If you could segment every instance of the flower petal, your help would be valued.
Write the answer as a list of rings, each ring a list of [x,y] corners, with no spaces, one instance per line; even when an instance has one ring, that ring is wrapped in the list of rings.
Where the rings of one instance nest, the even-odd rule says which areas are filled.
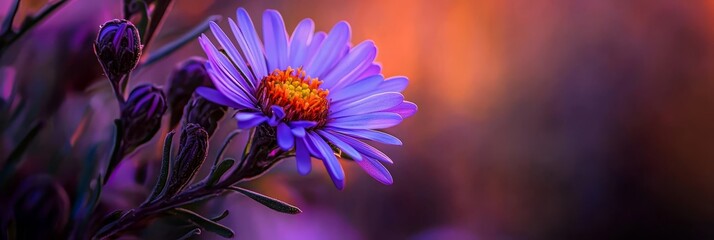
[[[288,62],[288,55],[289,49],[286,29],[283,19],[279,12],[275,10],[266,10],[263,15],[263,37],[265,45],[265,53],[268,66],[268,72],[278,69],[279,70],[283,70],[287,68]]]
[[[362,161],[362,156],[353,147],[346,143],[341,140],[330,133],[322,130],[317,130],[318,133],[322,136],[326,138],[330,142],[346,153],[348,155],[354,160],[357,161]]]
[[[282,149],[287,151],[288,150],[292,148],[294,144],[294,137],[289,126],[288,125],[284,123],[280,123],[277,128],[277,140],[278,144],[281,148]]]
[[[200,95],[210,101],[217,104],[237,109],[250,108],[249,102],[238,103],[230,99],[225,96],[220,92],[214,89],[202,86],[196,89],[196,93]]]
[[[366,70],[362,72],[363,73],[356,78],[358,79],[362,79],[371,76],[376,75],[381,73],[382,68],[380,64],[378,63],[372,63]]]
[[[297,66],[302,66],[304,70],[308,63],[309,63],[313,60],[324,41],[327,37],[327,34],[323,32],[318,32],[314,34],[314,35],[308,46],[306,55],[304,61],[303,61]]]
[[[366,129],[346,129],[334,128],[328,127],[327,130],[333,131],[350,136],[359,138],[378,142],[386,144],[395,145],[402,145],[401,140],[387,133],[381,131]]]
[[[379,86],[379,90],[381,90],[385,92],[401,92],[405,90],[408,84],[408,80],[406,77],[402,76],[398,76],[396,77],[392,77],[387,79]]]
[[[394,162],[386,154],[368,144],[365,143],[352,137],[347,136],[337,133],[333,133],[333,135],[351,146],[365,157],[376,159],[384,162],[392,164]]]
[[[344,172],[333,151],[331,148],[320,136],[313,132],[308,132],[308,136],[311,142],[315,144],[319,151],[324,164],[327,170],[330,175],[332,180],[336,187],[340,190],[344,188]]]
[[[314,27],[314,23],[311,19],[307,18],[301,21],[296,27],[292,34],[290,42],[289,65],[295,68],[301,67],[304,63],[308,53],[308,49],[312,40],[315,26]]]
[[[238,112],[235,116],[235,118],[238,122],[238,128],[243,129],[247,129],[252,128],[268,120],[268,118],[261,113],[245,112]]]
[[[348,99],[359,96],[364,95],[375,90],[384,80],[383,76],[379,75],[374,75],[369,77],[359,80],[343,88],[338,90],[332,90],[331,88],[328,97],[331,101],[331,102],[336,103],[346,99]]]
[[[291,129],[292,134],[296,137],[300,137],[300,138],[304,137],[306,133],[305,128],[301,127],[295,127]]]
[[[348,22],[341,21],[334,26],[312,60],[305,68],[305,70],[309,76],[321,78],[325,72],[333,67],[349,42],[351,34],[350,28]]]
[[[372,113],[360,115],[338,118],[330,120],[326,125],[327,126],[349,129],[379,129],[388,128],[397,125],[402,122],[402,117],[398,114],[394,113],[380,112]]]
[[[361,74],[364,70],[368,68],[375,58],[377,53],[377,49],[372,41],[368,40],[363,42],[351,49],[347,55],[332,69],[323,77],[324,81],[322,87],[326,89],[337,89],[337,87],[349,84],[357,74]]]
[[[311,158],[310,153],[307,146],[305,142],[307,140],[304,138],[298,138],[295,143],[296,155],[296,160],[298,172],[302,175],[307,175],[311,170]]]
[[[393,183],[393,179],[391,175],[387,169],[379,162],[370,158],[365,157],[365,160],[356,163],[368,174],[373,178],[379,182],[386,185],[390,185]]]
[[[207,70],[211,76],[214,83],[219,91],[223,92],[227,97],[232,98],[238,97],[246,99],[252,102],[256,102],[251,91],[248,90],[248,86],[235,78],[240,77],[238,72],[228,58],[217,50],[215,46],[211,43],[205,35],[203,35],[198,40],[206,53],[209,60],[206,65]]]
[[[405,101],[400,104],[390,109],[386,110],[386,111],[396,113],[398,114],[404,119],[409,117],[416,113],[418,109],[417,105],[413,103],[408,101]]]
[[[213,22],[209,22],[209,25],[213,34],[219,42],[222,47],[227,53],[232,61],[230,62],[237,66],[240,74],[241,74],[239,80],[243,80],[241,82],[250,89],[253,90],[255,89],[254,82],[256,82],[255,76],[253,75],[245,64],[245,60],[240,54],[234,45],[217,23]],[[240,76],[236,76],[237,79]]]
[[[237,25],[233,20],[229,19],[229,23],[237,39],[243,39],[238,41],[245,53],[252,69],[256,74],[256,78],[261,79],[268,74],[263,52],[263,48],[250,16],[244,8],[238,8],[236,12],[237,18]]]
[[[336,118],[362,114],[382,111],[389,109],[398,105],[404,101],[404,97],[401,93],[393,92],[387,92],[369,96],[360,100],[351,102],[344,101],[344,102],[335,103],[330,107],[334,110],[328,115],[332,118]]]

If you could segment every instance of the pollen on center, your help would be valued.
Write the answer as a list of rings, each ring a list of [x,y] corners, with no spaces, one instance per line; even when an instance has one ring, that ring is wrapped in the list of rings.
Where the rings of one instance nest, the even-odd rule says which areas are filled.
[[[269,115],[270,106],[276,105],[282,107],[286,114],[285,119],[291,121],[299,120],[314,121],[321,125],[325,123],[327,117],[329,101],[327,100],[328,90],[319,88],[322,82],[315,78],[311,78],[306,75],[305,71],[300,68],[294,69],[288,66],[287,70],[276,70],[269,75],[263,78],[258,88],[258,95],[264,112]]]

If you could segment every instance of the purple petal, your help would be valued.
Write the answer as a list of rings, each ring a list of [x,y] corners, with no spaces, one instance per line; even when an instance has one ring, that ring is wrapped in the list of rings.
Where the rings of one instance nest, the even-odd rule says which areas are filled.
[[[386,92],[401,92],[405,90],[408,84],[408,80],[406,77],[402,76],[397,76],[399,77],[392,77],[385,80],[379,87],[380,90]]]
[[[261,113],[243,112],[238,112],[235,116],[235,118],[238,122],[238,127],[241,129],[247,129],[252,128],[268,120],[268,118]]]
[[[330,175],[332,180],[336,187],[340,190],[344,188],[344,172],[333,151],[331,148],[320,136],[313,132],[309,132],[308,136],[313,144],[317,147],[319,151],[324,164],[327,170]]]
[[[207,71],[211,77],[216,88],[220,91],[227,97],[237,102],[246,101],[252,103],[256,101],[255,99],[245,85],[239,83],[234,74],[238,74],[237,71],[223,54],[219,53],[215,47],[204,34],[203,36],[199,38],[199,42],[206,53],[209,61],[206,64]]]
[[[292,134],[296,137],[300,137],[300,138],[304,137],[306,133],[305,128],[301,127],[295,127],[291,129]]]
[[[372,113],[360,115],[338,118],[330,120],[325,126],[329,126],[347,129],[379,129],[388,128],[397,125],[402,121],[402,117],[398,114],[394,113],[380,112]]]
[[[311,160],[310,153],[305,142],[307,140],[304,138],[298,138],[296,142],[295,141],[296,155],[296,160],[298,172],[302,175],[307,175],[311,170]]]
[[[374,91],[384,80],[383,76],[379,75],[374,75],[363,79],[359,80],[343,88],[336,90],[331,89],[327,97],[334,103],[335,103],[358,96],[364,95],[369,92]]]
[[[368,113],[377,112],[389,109],[398,105],[404,101],[404,97],[401,93],[393,92],[388,92],[370,96],[360,100],[351,102],[346,101],[337,103],[335,103],[330,107],[334,110],[328,115],[332,118],[337,118]]]
[[[263,48],[253,23],[245,9],[239,7],[236,12],[237,18],[237,24],[230,19],[229,22],[236,38],[239,39],[243,38],[243,41],[238,41],[247,57],[250,64],[258,79],[260,79],[267,75],[267,66],[266,66],[263,52]]]
[[[400,115],[403,119],[405,119],[413,115],[417,112],[418,108],[416,104],[413,103],[408,101],[404,101],[404,102],[390,109],[389,109],[385,111],[396,113]]]
[[[301,21],[297,26],[293,32],[291,37],[290,44],[289,65],[296,68],[303,66],[308,53],[308,48],[313,36],[314,30],[314,23],[311,19],[307,18]]]
[[[373,178],[379,182],[386,185],[390,185],[393,183],[393,179],[391,175],[387,169],[380,163],[370,158],[365,158],[365,160],[356,163],[368,174]]]
[[[386,144],[395,145],[402,145],[401,140],[387,133],[375,130],[363,129],[347,129],[331,128],[327,128],[327,130],[338,132],[347,135],[363,139],[370,140]]]
[[[293,121],[289,123],[292,128],[298,127],[307,128],[311,128],[317,126],[317,123],[313,121]]]
[[[387,155],[375,148],[370,145],[356,139],[352,137],[347,136],[337,133],[333,133],[333,135],[351,146],[365,157],[367,157],[375,159],[392,164],[393,162]]]
[[[292,134],[290,127],[288,127],[288,125],[284,123],[280,123],[277,128],[277,140],[278,144],[281,148],[282,149],[287,151],[293,147],[295,137]]]
[[[200,95],[210,101],[217,104],[237,109],[242,109],[246,107],[246,106],[239,104],[224,96],[223,94],[216,90],[211,88],[200,86],[202,87],[200,87],[196,89],[196,93]]]
[[[335,65],[338,59],[349,42],[351,34],[350,27],[347,22],[341,21],[334,26],[330,32],[314,58],[305,68],[305,71],[311,76],[321,78],[324,73]]]
[[[333,144],[343,151],[353,159],[356,161],[362,161],[362,156],[353,147],[346,143],[342,141],[330,133],[321,130],[317,130],[317,132],[328,140]]]
[[[279,12],[274,10],[266,10],[263,15],[263,37],[265,45],[265,52],[268,65],[268,70],[269,72],[277,69],[282,70],[286,69],[288,64],[288,53],[289,51],[288,46],[287,33],[283,19]]]
[[[210,22],[209,25],[213,34],[219,42],[220,44],[226,51],[230,57],[232,63],[237,65],[240,72],[240,77],[249,79],[243,79],[242,83],[245,83],[245,86],[248,86],[252,90],[256,88],[252,83],[256,81],[255,77],[249,70],[245,64],[245,61],[229,38],[226,35],[222,29],[214,22]]]
[[[362,74],[357,77],[357,79],[362,79],[371,76],[375,75],[380,74],[382,69],[380,64],[378,63],[372,63]]]
[[[314,34],[314,35],[308,46],[306,55],[304,61],[301,62],[299,66],[303,66],[303,70],[307,65],[309,63],[313,60],[318,50],[319,50],[327,36],[327,34],[323,32],[318,32]]]
[[[369,67],[376,57],[377,50],[373,42],[368,40],[363,42],[351,49],[349,53],[327,74],[323,77],[324,81],[322,87],[328,89],[338,89],[332,86],[343,86],[347,84],[355,77]]]

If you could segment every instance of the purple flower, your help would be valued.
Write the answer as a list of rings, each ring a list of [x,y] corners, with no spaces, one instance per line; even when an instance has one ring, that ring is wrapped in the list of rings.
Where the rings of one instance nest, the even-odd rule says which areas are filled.
[[[391,184],[394,180],[382,163],[392,163],[391,158],[363,141],[367,140],[396,145],[403,144],[399,139],[380,130],[397,125],[416,112],[418,106],[405,100],[401,93],[409,83],[406,77],[383,78],[379,64],[374,62],[377,52],[374,42],[368,40],[352,47],[350,40],[350,26],[345,22],[338,22],[329,33],[315,32],[312,19],[303,19],[290,36],[286,31],[285,25],[279,12],[272,10],[265,11],[263,17],[263,43],[259,38],[250,18],[244,9],[238,8],[236,22],[229,18],[230,27],[240,50],[233,43],[217,24],[211,22],[211,29],[221,47],[221,51],[204,35],[198,39],[208,57],[207,70],[217,89],[199,88],[197,92],[211,101],[240,110],[235,116],[239,127],[244,129],[266,124],[275,129],[278,146],[285,151],[295,151],[298,172],[305,175],[311,171],[310,157],[321,159],[337,188],[342,189],[344,185],[344,173],[334,151],[340,151],[355,161],[369,174],[383,184]]]

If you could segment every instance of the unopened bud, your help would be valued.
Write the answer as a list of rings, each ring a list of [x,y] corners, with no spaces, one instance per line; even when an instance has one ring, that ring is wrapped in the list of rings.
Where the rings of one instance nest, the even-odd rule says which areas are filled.
[[[156,133],[160,129],[162,116],[167,111],[167,106],[164,94],[162,90],[150,84],[144,84],[133,89],[121,111],[121,120],[124,131],[123,137],[124,153],[128,153],[132,151],[137,147],[149,141]]]
[[[205,67],[206,60],[199,57],[193,57],[183,62],[174,70],[169,79],[168,100],[171,112],[170,128],[174,128],[179,123],[184,111],[184,106],[188,103],[197,87],[202,86],[213,86]]]
[[[132,71],[138,63],[142,50],[141,42],[139,33],[136,27],[130,21],[116,19],[107,22],[101,26],[100,31],[94,44],[95,53],[105,72],[111,80],[118,81],[118,76],[122,76]],[[113,82],[115,85],[119,86],[119,83]]]
[[[170,179],[165,196],[172,196],[184,189],[197,172],[207,157],[208,141],[208,135],[203,128],[196,124],[186,124],[183,129],[181,134],[179,146],[179,152],[172,166]]]
[[[218,123],[225,114],[227,110],[227,107],[220,105],[214,103],[195,93],[190,103],[186,105],[185,114],[185,123],[194,123],[199,125],[204,128],[210,137],[214,133],[218,126]]]

